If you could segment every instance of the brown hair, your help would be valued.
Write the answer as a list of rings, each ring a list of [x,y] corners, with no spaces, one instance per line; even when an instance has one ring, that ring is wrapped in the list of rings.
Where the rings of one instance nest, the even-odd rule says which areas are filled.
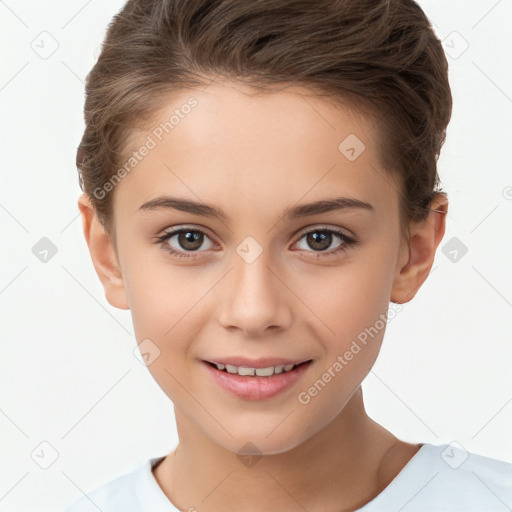
[[[388,172],[398,173],[402,232],[408,235],[408,223],[426,218],[433,197],[440,192],[437,162],[451,115],[452,99],[448,78],[448,64],[442,47],[422,9],[411,0],[129,0],[109,25],[99,58],[87,77],[84,114],[86,126],[76,157],[81,189],[91,197],[98,218],[116,243],[112,215],[113,193],[95,195],[118,171],[130,134],[153,115],[172,94],[210,83],[213,77],[221,76],[265,91],[279,85],[300,86],[339,104],[348,103],[376,120],[381,164]]]

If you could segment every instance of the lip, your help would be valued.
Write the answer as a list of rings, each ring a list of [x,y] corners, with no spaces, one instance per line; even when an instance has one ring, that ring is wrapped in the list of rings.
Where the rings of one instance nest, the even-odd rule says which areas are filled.
[[[245,400],[268,400],[280,394],[289,389],[306,373],[314,360],[305,360],[306,364],[302,364],[296,368],[290,371],[277,374],[268,377],[242,376],[237,374],[232,374],[218,369],[205,360],[200,362],[212,378],[219,386],[232,395]],[[288,365],[294,362],[289,360],[268,359],[264,360],[258,360],[258,362],[265,361],[261,367],[270,366],[275,366],[285,363],[270,364],[266,361],[288,361]],[[240,359],[232,358],[226,358],[227,364],[234,364],[228,361],[240,361]],[[254,364],[257,362],[253,360],[250,364]],[[247,366],[253,368],[255,368],[259,366]],[[240,364],[236,365],[234,366],[244,366]]]
[[[242,357],[229,356],[225,357],[206,359],[203,360],[209,362],[216,364],[228,364],[236,366],[244,366],[250,368],[266,368],[271,366],[275,366],[291,364],[300,364],[311,359],[311,358],[298,359],[272,358],[269,357],[256,359],[250,359]]]

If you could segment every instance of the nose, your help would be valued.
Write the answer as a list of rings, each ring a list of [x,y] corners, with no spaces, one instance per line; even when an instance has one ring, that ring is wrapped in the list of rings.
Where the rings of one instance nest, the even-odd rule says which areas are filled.
[[[241,330],[247,337],[261,337],[269,330],[277,331],[288,328],[292,318],[291,301],[293,294],[277,271],[272,268],[267,259],[264,252],[254,261],[248,262],[236,255],[233,263],[234,267],[221,287],[221,299],[219,315],[219,323],[228,330]]]

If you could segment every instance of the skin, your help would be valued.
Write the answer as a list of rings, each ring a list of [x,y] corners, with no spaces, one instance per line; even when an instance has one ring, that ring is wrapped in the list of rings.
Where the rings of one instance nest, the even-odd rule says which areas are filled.
[[[410,224],[411,236],[408,243],[399,230],[400,182],[379,166],[375,125],[349,107],[336,107],[298,87],[262,95],[237,83],[216,81],[203,90],[189,90],[169,100],[154,118],[153,129],[193,94],[199,103],[114,189],[115,245],[97,219],[87,194],[78,198],[85,238],[110,305],[131,311],[137,342],[149,338],[161,353],[147,368],[174,404],[179,444],[153,472],[156,480],[169,499],[182,511],[193,507],[202,511],[239,510],[249,512],[314,510],[318,512],[350,511],[359,508],[379,494],[422,446],[403,442],[366,415],[361,385],[379,354],[384,328],[307,404],[298,402],[297,394],[308,389],[350,346],[359,333],[374,325],[391,301],[402,304],[411,300],[427,277],[444,232],[448,202],[444,193],[435,198],[427,220]],[[298,383],[285,392],[269,400],[251,401],[232,396],[214,383],[199,361],[224,355],[271,356],[315,360]],[[332,212],[291,220],[281,215],[287,207],[339,196],[352,197],[371,203],[375,211],[357,210]],[[171,210],[139,211],[144,202],[164,194],[216,205],[230,215],[227,221]],[[182,226],[206,231],[207,236],[195,245],[196,260],[179,259],[162,249],[165,243],[186,254],[176,235],[159,246],[155,237]],[[359,242],[321,259],[314,258],[320,251],[303,233],[338,228]],[[337,147],[352,132],[367,146],[357,159],[349,161]],[[250,264],[235,251],[248,235],[257,241],[263,252]],[[255,445],[262,456],[250,467],[236,455],[248,441]],[[138,148],[152,131],[134,132],[130,144]],[[333,234],[324,251],[333,251],[343,243]]]

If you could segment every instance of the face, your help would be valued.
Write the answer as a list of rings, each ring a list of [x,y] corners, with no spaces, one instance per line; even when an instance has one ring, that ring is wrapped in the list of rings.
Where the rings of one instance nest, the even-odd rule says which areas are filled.
[[[228,82],[215,82],[203,91],[191,90],[173,98],[157,115],[148,131],[135,133],[129,149],[139,148],[151,138],[156,143],[114,189],[114,216],[118,255],[127,307],[131,310],[137,342],[149,352],[149,371],[174,404],[176,413],[196,425],[209,439],[235,453],[249,440],[264,454],[286,452],[306,440],[336,419],[373,365],[380,349],[394,281],[404,262],[400,235],[398,184],[379,166],[374,125],[349,108],[335,107],[299,88],[262,95]],[[287,387],[269,397],[264,384],[248,385],[235,394],[219,384],[213,368],[204,361],[221,362],[234,357],[250,359],[275,358],[298,362],[312,360],[292,379],[281,375],[262,379],[279,378]],[[224,216],[206,215],[197,210],[173,208],[170,200],[158,206],[154,200],[167,197],[192,202],[223,212]],[[337,209],[302,208],[306,205],[340,198]],[[178,109],[181,114],[173,128],[162,132],[161,125]],[[181,108],[192,95],[198,103],[192,108]]]

